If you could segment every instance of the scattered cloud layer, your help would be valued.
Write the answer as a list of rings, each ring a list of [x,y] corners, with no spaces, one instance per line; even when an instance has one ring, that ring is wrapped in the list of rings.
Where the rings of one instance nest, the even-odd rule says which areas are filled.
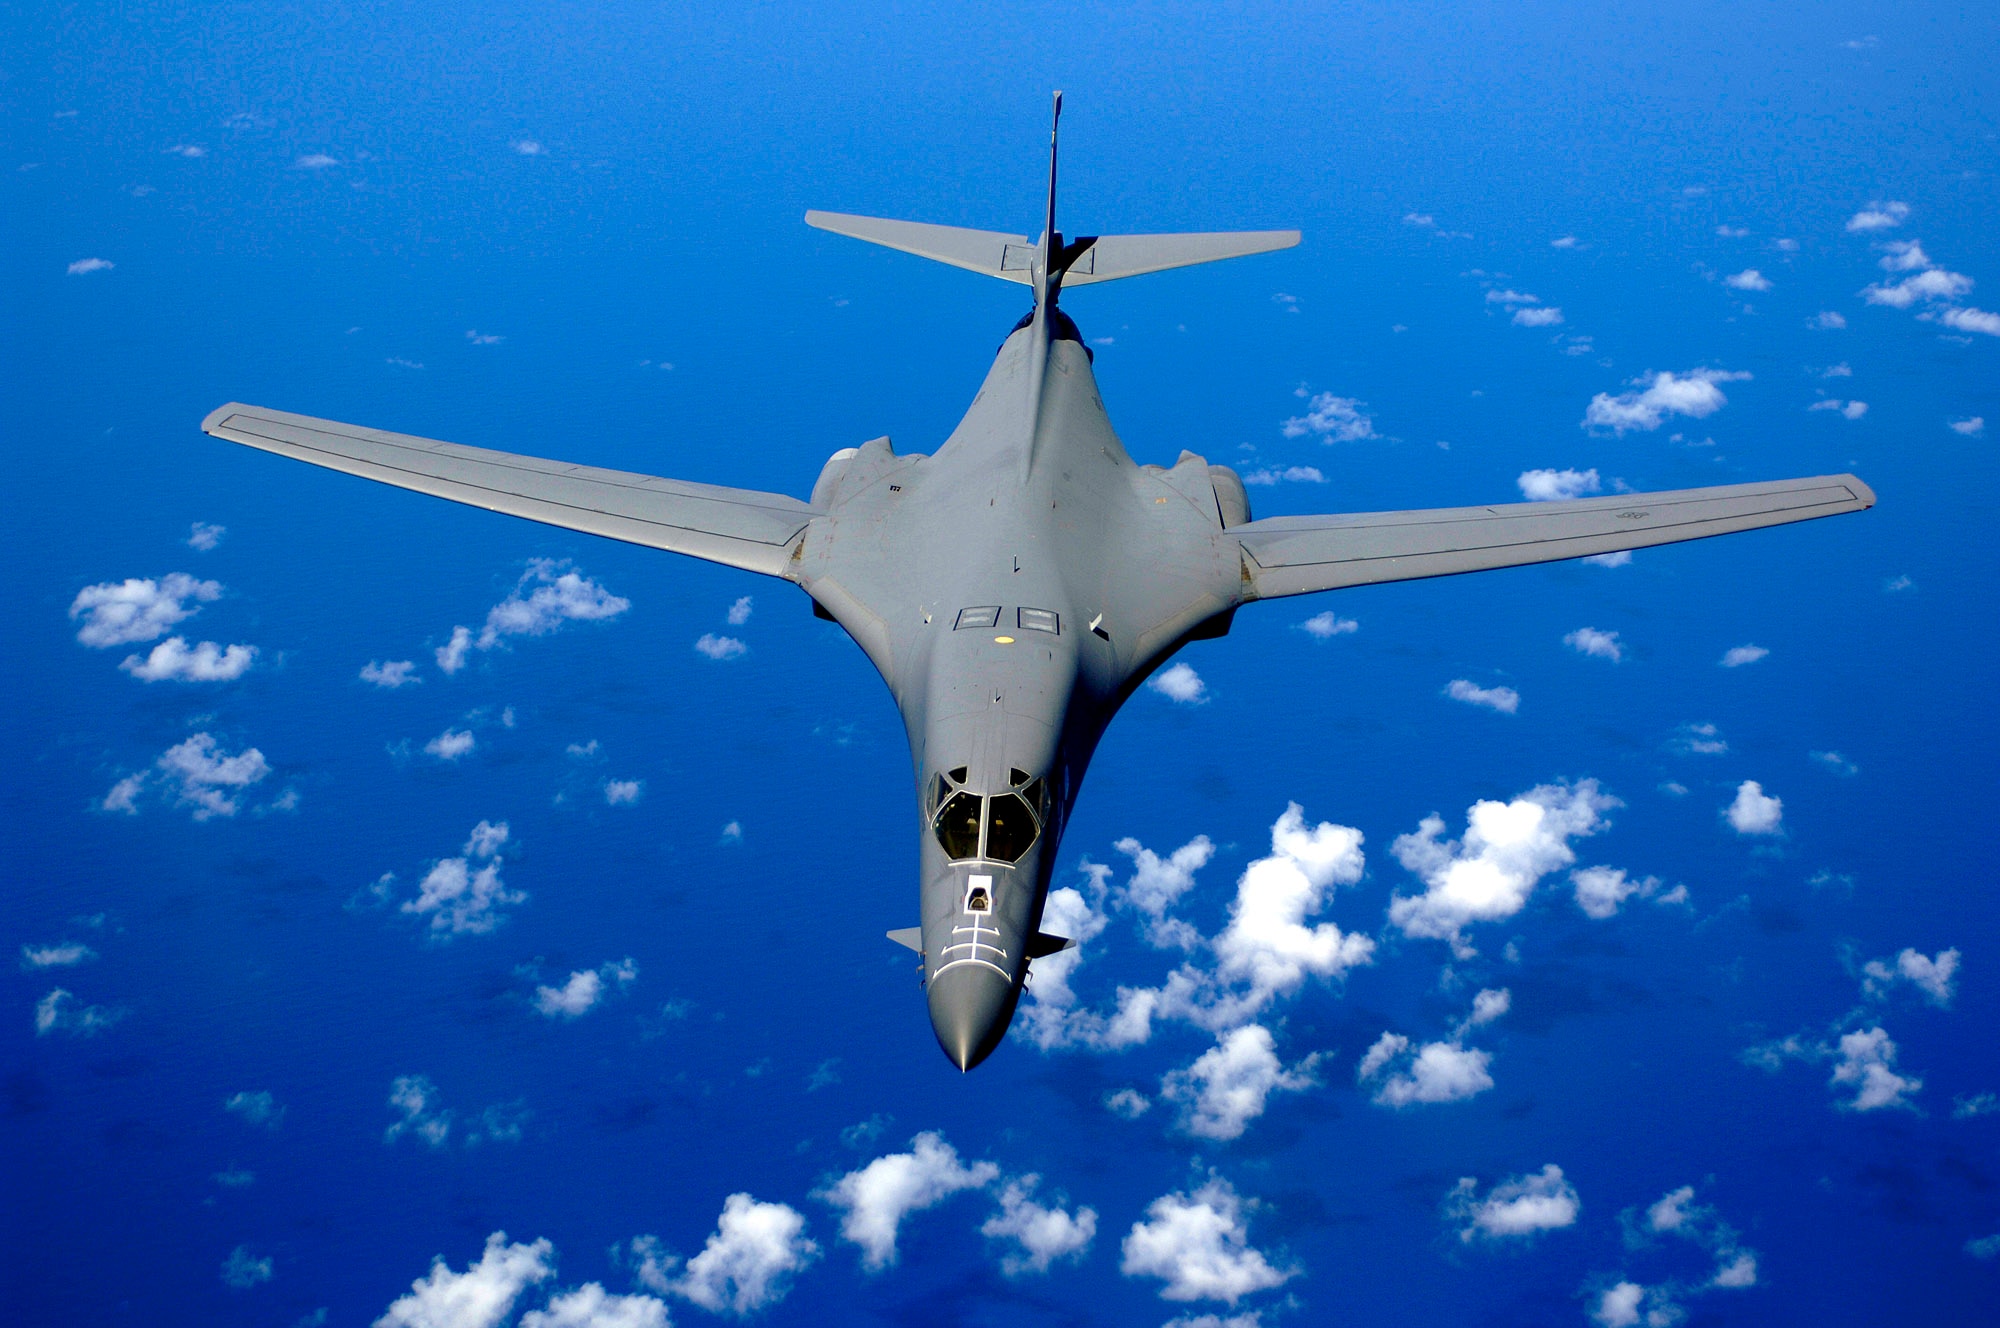
[[[784,1203],[760,1202],[747,1192],[728,1195],[714,1232],[708,1237],[703,1249],[684,1264],[665,1250],[656,1237],[636,1237],[629,1246],[637,1282],[651,1290],[680,1297],[712,1313],[752,1314],[776,1304],[786,1296],[794,1279],[820,1257],[820,1246],[805,1235],[805,1216]]]
[[[1313,436],[1326,443],[1352,442],[1377,437],[1372,418],[1363,408],[1365,404],[1357,399],[1340,397],[1327,391],[1310,395],[1307,413],[1284,419],[1280,426],[1282,435],[1287,438]],[[1297,395],[1306,396],[1306,389],[1300,388]]]
[[[1564,636],[1563,643],[1578,653],[1591,657],[1607,659],[1614,663],[1622,662],[1623,650],[1617,631],[1603,631],[1586,625]]]
[[[1569,500],[1600,491],[1601,483],[1599,472],[1593,468],[1583,471],[1546,469],[1525,471],[1518,476],[1517,483],[1524,498],[1532,502]]]
[[[1450,681],[1444,690],[1444,695],[1454,700],[1495,710],[1501,713],[1514,714],[1519,710],[1520,693],[1511,687],[1501,686],[1483,688],[1466,679],[1461,678]]]
[[[1291,1067],[1281,1066],[1271,1032],[1258,1024],[1249,1024],[1220,1035],[1216,1045],[1188,1066],[1169,1072],[1162,1084],[1161,1098],[1181,1105],[1180,1127],[1193,1136],[1226,1141],[1242,1136],[1249,1121],[1262,1115],[1272,1092],[1300,1092],[1318,1085],[1314,1070],[1319,1054],[1309,1055]]]
[[[1576,1190],[1565,1178],[1562,1169],[1551,1162],[1538,1173],[1531,1173],[1498,1183],[1482,1198],[1475,1177],[1462,1177],[1447,1197],[1443,1208],[1448,1221],[1457,1226],[1460,1242],[1470,1244],[1476,1241],[1522,1240],[1575,1225],[1582,1207]]]
[[[451,675],[463,667],[472,649],[490,651],[512,636],[544,636],[573,621],[606,621],[630,609],[630,601],[612,594],[600,584],[578,572],[565,560],[533,559],[511,593],[491,609],[477,637],[466,626],[455,627],[447,644],[434,652],[440,670]]]
[[[1121,1243],[1121,1270],[1126,1276],[1159,1278],[1162,1298],[1173,1301],[1219,1300],[1234,1306],[1244,1297],[1278,1286],[1298,1273],[1296,1269],[1280,1269],[1248,1242],[1248,1215],[1255,1203],[1241,1198],[1226,1179],[1214,1176],[1193,1192],[1172,1192],[1151,1202],[1142,1221],[1136,1222]]]
[[[883,1155],[816,1192],[815,1197],[843,1211],[841,1237],[861,1248],[864,1269],[879,1271],[896,1262],[898,1229],[907,1215],[930,1208],[961,1191],[984,1188],[999,1177],[999,1168],[991,1162],[961,1163],[956,1150],[936,1132],[924,1132],[913,1138],[910,1151]]]
[[[1751,379],[1750,373],[1697,368],[1678,375],[1671,372],[1657,372],[1632,380],[1637,390],[1616,395],[1598,393],[1588,405],[1582,426],[1594,430],[1608,430],[1620,436],[1630,431],[1655,431],[1670,414],[1699,419],[1713,414],[1727,404],[1727,398],[1716,384]]]
[[[407,685],[421,683],[422,679],[415,676],[416,664],[411,660],[389,661],[371,661],[360,669],[359,679],[380,688],[393,690]]]
[[[400,911],[424,919],[431,938],[441,941],[464,935],[480,935],[492,932],[506,919],[506,910],[527,901],[527,892],[507,889],[500,874],[505,860],[498,855],[510,837],[508,822],[481,821],[475,826],[460,855],[435,862],[420,884],[417,897],[401,902]],[[394,885],[392,876],[379,883],[384,893]]]
[[[158,580],[137,578],[89,586],[78,592],[67,613],[72,621],[82,620],[77,639],[86,646],[101,648],[158,638],[177,623],[199,611],[200,605],[220,598],[224,589],[218,581],[198,579],[184,573],[173,573]]]
[[[638,969],[634,960],[628,957],[618,961],[609,961],[597,969],[573,971],[562,986],[541,985],[536,988],[535,1009],[545,1017],[573,1021],[595,1007],[607,992],[624,990],[638,977]]]
[[[1044,1205],[1033,1198],[1041,1178],[1032,1173],[1006,1182],[998,1196],[999,1208],[979,1229],[984,1237],[1012,1245],[1000,1262],[1004,1275],[1012,1277],[1046,1273],[1058,1261],[1080,1262],[1095,1238],[1098,1214],[1087,1206],[1068,1211],[1060,1199],[1054,1205]]]

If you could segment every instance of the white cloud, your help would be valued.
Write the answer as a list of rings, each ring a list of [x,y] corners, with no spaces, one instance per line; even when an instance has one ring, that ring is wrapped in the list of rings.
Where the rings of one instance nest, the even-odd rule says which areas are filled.
[[[1739,786],[1734,800],[1723,812],[1729,824],[1740,835],[1769,835],[1781,832],[1783,800],[1765,794],[1760,783],[1754,780],[1744,780]]]
[[[608,988],[621,990],[636,980],[638,972],[635,961],[628,956],[625,960],[608,962],[596,970],[573,971],[562,987],[542,985],[536,989],[536,1008],[543,1016],[573,1020],[586,1013],[596,1005]]]
[[[255,646],[236,644],[223,647],[209,640],[191,648],[184,637],[173,636],[155,646],[147,656],[130,655],[119,665],[122,670],[145,682],[169,680],[187,682],[231,681],[248,671],[259,652]]]
[[[491,609],[476,644],[480,650],[490,649],[506,636],[523,635],[536,636],[548,634],[569,621],[602,621],[617,617],[631,607],[629,600],[610,594],[603,586],[571,569],[567,562],[537,558],[530,563],[512,594]]]
[[[1398,837],[1391,847],[1400,864],[1426,882],[1424,895],[1394,897],[1389,908],[1389,919],[1409,936],[1448,939],[1459,954],[1472,953],[1461,932],[1470,923],[1499,920],[1518,914],[1541,877],[1575,862],[1570,839],[1591,836],[1609,827],[1603,813],[1622,804],[1601,791],[1595,779],[1573,784],[1540,785],[1506,803],[1483,799],[1468,810],[1468,828],[1462,841],[1441,840],[1446,823],[1436,814],[1424,818],[1416,832]]]
[[[401,1112],[402,1116],[385,1130],[384,1141],[392,1143],[405,1134],[410,1134],[434,1149],[442,1148],[448,1142],[454,1114],[451,1110],[440,1105],[436,1085],[426,1075],[398,1076],[392,1083],[389,1104],[392,1109]]]
[[[1443,691],[1449,698],[1469,704],[1487,707],[1502,713],[1513,714],[1518,711],[1520,696],[1516,690],[1505,686],[1482,688],[1466,679],[1453,679]]]
[[[1487,290],[1484,298],[1487,303],[1497,303],[1511,308],[1522,305],[1536,305],[1541,302],[1538,296],[1509,289]]]
[[[1324,640],[1340,635],[1357,632],[1359,627],[1358,620],[1341,618],[1332,611],[1325,611],[1297,624],[1298,628],[1317,639]]]
[[[249,1124],[263,1129],[276,1130],[280,1126],[287,1111],[285,1106],[277,1102],[273,1094],[266,1090],[239,1091],[224,1101],[224,1110],[239,1116]]]
[[[1334,887],[1358,883],[1364,870],[1361,831],[1324,821],[1308,830],[1299,804],[1291,803],[1272,827],[1272,854],[1251,862],[1243,872],[1227,926],[1212,942],[1221,979],[1248,988],[1215,1012],[1208,1026],[1248,1019],[1278,995],[1293,992],[1308,975],[1334,980],[1353,967],[1370,962],[1374,943],[1365,936],[1343,933],[1331,921],[1310,927],[1304,922],[1329,903]]]
[[[725,824],[722,829],[719,842],[725,845],[731,845],[742,844],[744,837],[744,831],[740,821],[733,820]]]
[[[1620,550],[1611,553],[1587,556],[1579,560],[1586,564],[1612,568],[1629,565],[1632,561],[1632,552],[1628,550]]]
[[[1408,212],[1401,218],[1404,224],[1422,228],[1429,228],[1435,225],[1434,215],[1414,212]]]
[[[427,1277],[414,1281],[411,1292],[395,1300],[372,1328],[496,1328],[507,1319],[523,1290],[554,1276],[554,1248],[547,1239],[509,1245],[504,1231],[496,1231],[488,1237],[481,1259],[461,1273],[453,1273],[440,1255],[436,1258]]]
[[[1363,403],[1356,399],[1339,397],[1322,391],[1311,397],[1306,415],[1287,418],[1281,425],[1281,432],[1285,438],[1296,438],[1312,434],[1329,443],[1357,441],[1377,437],[1371,417],[1362,410]]]
[[[267,777],[271,768],[258,748],[247,748],[233,756],[225,753],[211,733],[198,733],[163,753],[156,764],[173,790],[177,804],[191,807],[193,818],[201,822],[218,816],[232,817],[240,810],[239,793]],[[121,781],[104,800],[105,810],[136,811],[136,797],[145,780],[137,774]]]
[[[1325,483],[1325,476],[1317,467],[1293,465],[1284,468],[1264,467],[1240,477],[1245,485],[1269,487],[1282,482],[1309,483]]]
[[[1586,626],[1564,636],[1564,643],[1579,653],[1591,657],[1604,658],[1616,663],[1622,661],[1622,648],[1617,631],[1604,631]]]
[[[1594,468],[1585,471],[1545,469],[1522,472],[1516,481],[1523,497],[1530,501],[1557,501],[1574,499],[1586,494],[1599,492],[1601,485],[1599,472]]]
[[[87,945],[70,941],[42,946],[23,944],[22,949],[22,969],[33,970],[72,966],[97,959],[97,953]]]
[[[473,345],[482,346],[499,344],[505,340],[504,335],[479,332],[475,329],[468,329],[465,334],[467,341]]]
[[[523,1312],[518,1328],[669,1328],[669,1316],[664,1302],[650,1296],[608,1294],[600,1284],[592,1282],[570,1291],[552,1295],[545,1308]]]
[[[1198,1137],[1220,1140],[1240,1138],[1249,1121],[1263,1114],[1268,1096],[1274,1091],[1297,1092],[1318,1085],[1314,1070],[1319,1055],[1309,1055],[1290,1068],[1281,1067],[1270,1031],[1252,1023],[1219,1036],[1217,1044],[1186,1067],[1169,1072],[1163,1081],[1162,1098],[1181,1104],[1180,1127]]]
[[[1920,299],[1928,301],[1956,300],[1971,290],[1975,283],[1969,277],[1940,268],[1929,268],[1893,284],[1871,284],[1859,293],[1867,303],[1907,310]]]
[[[34,1022],[37,1037],[57,1032],[86,1037],[93,1036],[119,1022],[127,1012],[121,1008],[81,1004],[74,994],[63,988],[54,988],[35,1005]]]
[[[1073,1213],[1062,1208],[1060,1199],[1055,1206],[1044,1206],[1032,1198],[1040,1177],[1030,1174],[1006,1182],[999,1197],[1000,1208],[979,1229],[989,1239],[1014,1241],[1015,1248],[1002,1257],[1002,1273],[1013,1278],[1029,1273],[1046,1273],[1057,1260],[1081,1260],[1096,1235],[1097,1213],[1089,1207],[1079,1207]]]
[[[1841,1105],[1856,1112],[1911,1105],[1905,1099],[1922,1089],[1922,1080],[1897,1074],[1892,1068],[1897,1055],[1897,1046],[1880,1026],[1846,1033],[1838,1041],[1839,1058],[1829,1082],[1835,1088],[1853,1088],[1855,1096]]]
[[[1386,1031],[1364,1056],[1357,1070],[1357,1083],[1380,1082],[1373,1101],[1399,1110],[1413,1104],[1442,1103],[1466,1099],[1494,1087],[1489,1070],[1491,1055],[1483,1050],[1466,1048],[1454,1041],[1426,1043],[1412,1051],[1412,1043],[1406,1036]]]
[[[199,612],[199,604],[219,599],[223,590],[220,582],[199,580],[185,573],[173,573],[159,580],[132,578],[120,583],[102,583],[79,590],[67,614],[72,620],[83,619],[77,638],[84,645],[99,648],[159,638],[173,625]]]
[[[1762,660],[1770,654],[1769,649],[1753,644],[1731,647],[1718,662],[1720,667],[1733,669]]]
[[[448,675],[454,674],[462,668],[473,644],[473,638],[469,627],[457,626],[453,630],[447,644],[434,650],[437,666]]]
[[[91,257],[72,262],[66,266],[67,275],[87,275],[99,272],[112,270],[116,266],[112,261],[97,257]]]
[[[1978,436],[1983,432],[1985,424],[1983,417],[1974,416],[1963,419],[1948,421],[1948,427],[1958,434],[1969,437]]]
[[[1715,384],[1750,379],[1750,373],[1697,368],[1679,376],[1671,372],[1660,372],[1632,380],[1641,390],[1617,395],[1598,393],[1589,404],[1582,426],[1590,429],[1607,428],[1620,435],[1633,430],[1655,431],[1667,415],[1675,414],[1704,419],[1726,405],[1727,398]]]
[[[730,626],[741,626],[748,622],[753,613],[753,597],[745,595],[735,600],[727,611],[726,620]]]
[[[1591,1312],[1591,1318],[1603,1328],[1633,1328],[1641,1322],[1640,1306],[1647,1290],[1643,1285],[1629,1281],[1621,1281],[1602,1292]]]
[[[1546,1164],[1541,1172],[1515,1177],[1495,1185],[1484,1198],[1478,1196],[1476,1178],[1462,1177],[1444,1202],[1447,1219],[1460,1226],[1459,1239],[1466,1244],[1478,1239],[1531,1238],[1543,1232],[1571,1227],[1577,1221],[1581,1208],[1579,1196],[1558,1165]]]
[[[540,142],[530,139],[523,138],[512,141],[510,145],[513,151],[520,155],[529,156],[544,155],[545,149]]]
[[[1893,228],[1901,224],[1911,212],[1907,203],[1896,201],[1876,201],[1852,216],[1844,228],[1850,233],[1864,233]]]
[[[1880,998],[1898,981],[1906,981],[1918,987],[1931,1003],[1942,1008],[1949,1006],[1954,994],[1953,982],[1962,956],[1956,948],[1943,950],[1934,957],[1926,956],[1913,948],[1905,948],[1892,960],[1870,960],[1863,968],[1865,994]]]
[[[2000,1254],[2000,1231],[1992,1235],[1967,1240],[1963,1248],[1969,1256],[1985,1261],[1990,1261]]]
[[[1570,235],[1564,235],[1551,241],[1549,246],[1560,249],[1569,249],[1577,247],[1579,243],[1577,237]]]
[[[1135,1089],[1129,1087],[1107,1094],[1103,1100],[1107,1110],[1125,1120],[1135,1120],[1152,1108],[1151,1100]]]
[[[1078,890],[1065,886],[1049,890],[1041,929],[1077,941],[1077,946],[1034,961],[1035,979],[1016,1025],[1044,1051],[1076,1041],[1099,1041],[1109,1036],[1094,1017],[1076,1010],[1078,998],[1069,981],[1084,958],[1084,946],[1104,931],[1108,918],[1090,904]]]
[[[414,661],[402,660],[398,661],[371,661],[360,670],[359,676],[361,680],[384,689],[396,689],[409,684],[421,683],[421,679],[413,675],[416,667]]]
[[[1926,269],[1934,265],[1917,240],[1887,242],[1882,246],[1886,255],[1878,261],[1883,270],[1894,272]]]
[[[1514,325],[1524,327],[1541,327],[1559,325],[1565,321],[1561,309],[1554,306],[1516,309],[1511,320]]]
[[[1629,879],[1625,870],[1598,866],[1576,870],[1571,875],[1577,904],[1588,917],[1601,920],[1617,915],[1625,900],[1632,897],[1655,898],[1661,883],[1658,878],[1649,876],[1639,880]],[[1659,903],[1682,902],[1686,898],[1684,886],[1657,898]]]
[[[712,660],[725,661],[739,657],[748,652],[748,646],[739,639],[709,633],[705,633],[695,641],[693,649]]]
[[[1884,593],[1896,593],[1916,589],[1916,584],[1912,578],[1905,573],[1892,578],[1885,579],[1883,586]]]
[[[1254,1205],[1243,1200],[1225,1178],[1213,1177],[1197,1191],[1166,1194],[1148,1206],[1146,1219],[1134,1224],[1122,1243],[1121,1271],[1127,1276],[1144,1276],[1162,1279],[1161,1298],[1174,1301],[1221,1300],[1233,1306],[1243,1297],[1281,1285],[1298,1271],[1275,1268],[1263,1253],[1248,1244],[1247,1211]]]
[[[226,527],[216,524],[197,521],[192,523],[189,536],[185,542],[190,548],[200,551],[210,551],[217,547],[227,533]]]
[[[1974,332],[1992,336],[2000,336],[2000,314],[1975,308],[1949,308],[1938,315],[1938,321],[1959,331]]]
[[[338,159],[323,153],[316,153],[301,156],[294,161],[294,168],[313,171],[317,171],[339,165]]]
[[[1183,661],[1174,664],[1147,681],[1147,687],[1167,697],[1178,704],[1205,704],[1209,699],[1205,683],[1192,666]]]
[[[1754,268],[1747,268],[1741,272],[1725,277],[1723,283],[1733,289],[1758,292],[1768,291],[1773,288],[1773,283]]]
[[[864,1267],[876,1272],[897,1261],[897,1229],[906,1215],[929,1208],[966,1189],[983,1189],[999,1176],[999,1167],[987,1161],[963,1166],[956,1152],[937,1132],[924,1132],[913,1138],[911,1151],[882,1156],[814,1194],[823,1201],[843,1210],[841,1237],[861,1247]]]
[[[1868,403],[1856,400],[1844,401],[1834,398],[1827,398],[1815,402],[1807,407],[1808,412],[1834,411],[1849,420],[1858,420],[1866,414],[1869,408]]]
[[[257,1258],[251,1254],[247,1246],[239,1245],[233,1249],[222,1265],[220,1275],[224,1284],[232,1289],[243,1290],[272,1281],[274,1276],[274,1261],[269,1257]]]
[[[1119,901],[1155,919],[1162,917],[1194,885],[1194,873],[1207,865],[1214,853],[1214,844],[1204,835],[1198,835],[1165,858],[1146,848],[1135,838],[1127,837],[1116,841],[1112,847],[1132,860],[1134,867],[1133,875],[1119,890]]]
[[[508,823],[481,821],[474,829],[461,855],[436,862],[420,884],[418,897],[401,903],[400,911],[429,919],[428,927],[433,939],[446,940],[459,935],[490,933],[506,919],[503,910],[526,901],[526,892],[507,889],[500,875],[503,862],[497,851],[508,841]],[[474,871],[473,860],[482,864]]]
[[[1677,731],[1672,746],[1682,754],[1720,755],[1729,751],[1727,741],[1721,738],[1718,727],[1711,722],[1683,724]]]
[[[453,730],[449,728],[425,744],[423,750],[428,754],[442,761],[455,762],[472,751],[476,745],[475,735],[470,730]]]
[[[607,804],[614,806],[635,804],[641,797],[643,790],[643,780],[608,780],[604,786],[604,793]]]
[[[728,1195],[715,1232],[709,1236],[702,1251],[688,1260],[680,1276],[669,1280],[651,1237],[633,1241],[635,1254],[645,1249],[647,1256],[638,1276],[642,1283],[656,1290],[676,1294],[713,1313],[750,1314],[778,1303],[789,1291],[791,1279],[818,1259],[821,1248],[805,1235],[805,1217],[786,1204],[756,1201],[749,1193]]]
[[[1808,327],[1818,330],[1842,330],[1848,325],[1844,316],[1834,311],[1821,311],[1808,321]]]
[[[1808,756],[1836,775],[1850,777],[1859,774],[1859,766],[1837,751],[1811,751]]]

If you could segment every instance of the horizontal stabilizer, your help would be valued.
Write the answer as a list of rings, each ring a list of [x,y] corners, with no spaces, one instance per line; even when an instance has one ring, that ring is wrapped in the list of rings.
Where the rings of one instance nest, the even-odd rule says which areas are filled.
[[[1032,285],[1037,242],[1027,237],[997,232],[809,210],[804,219],[811,226],[1009,281]],[[1301,233],[1295,230],[1078,237],[1071,247],[1081,245],[1062,277],[1062,286],[1076,286],[1292,247],[1299,243]]]

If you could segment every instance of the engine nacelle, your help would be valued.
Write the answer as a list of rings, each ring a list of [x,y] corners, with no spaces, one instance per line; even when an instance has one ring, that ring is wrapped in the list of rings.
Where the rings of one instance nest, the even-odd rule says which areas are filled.
[[[849,464],[858,453],[858,449],[850,447],[837,450],[826,462],[814,486],[811,496],[811,502],[814,507],[823,507],[830,503]]]

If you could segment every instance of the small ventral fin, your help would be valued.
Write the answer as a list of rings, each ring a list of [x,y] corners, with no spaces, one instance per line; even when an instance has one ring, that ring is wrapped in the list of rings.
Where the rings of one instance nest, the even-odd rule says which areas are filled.
[[[887,938],[921,955],[923,950],[921,928],[916,926],[907,928],[890,930],[886,933]]]

